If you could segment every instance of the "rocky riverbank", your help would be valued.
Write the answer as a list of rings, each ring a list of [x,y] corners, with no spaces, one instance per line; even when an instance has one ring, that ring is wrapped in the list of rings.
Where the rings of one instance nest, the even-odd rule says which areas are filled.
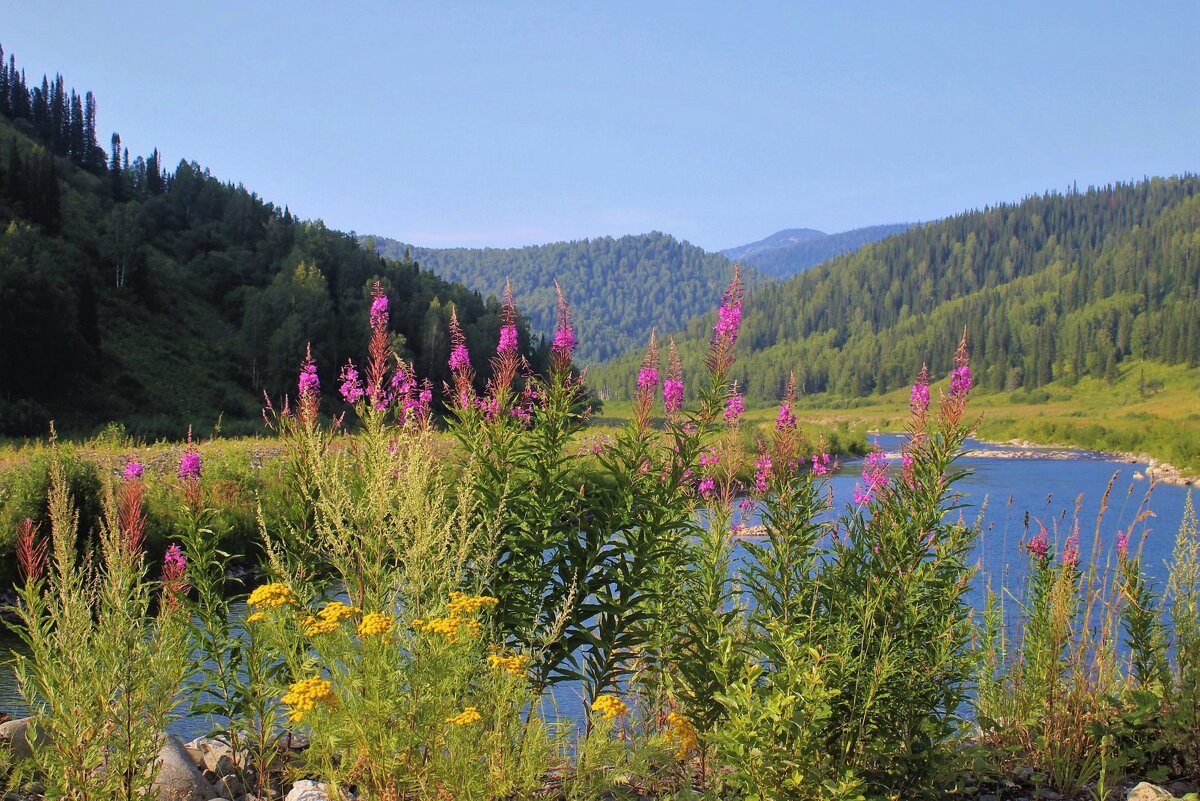
[[[976,449],[965,452],[964,456],[972,457],[993,458],[1067,459],[1076,458],[1081,449],[1058,445],[1041,445],[1017,438],[1005,441],[979,441],[1003,450]],[[1185,472],[1175,465],[1160,461],[1150,455],[1115,452],[1096,452],[1101,455],[1112,460],[1132,464],[1146,464],[1146,469],[1134,473],[1135,479],[1182,486],[1195,486],[1200,484],[1200,478]]]

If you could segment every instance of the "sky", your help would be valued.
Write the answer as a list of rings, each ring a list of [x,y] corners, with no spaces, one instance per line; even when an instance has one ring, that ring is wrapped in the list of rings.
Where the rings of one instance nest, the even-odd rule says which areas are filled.
[[[170,165],[185,157],[279,205],[338,229],[386,236],[422,246],[509,246],[660,230],[713,251],[753,241],[784,228],[805,227],[831,232],[884,223],[930,220],[1041,192],[1200,171],[1200,5],[1192,0],[1155,2],[832,3],[828,2],[353,2],[335,3],[0,2],[0,43],[32,77],[61,71],[68,86],[96,92],[101,145],[115,129],[135,156],[159,148]]]

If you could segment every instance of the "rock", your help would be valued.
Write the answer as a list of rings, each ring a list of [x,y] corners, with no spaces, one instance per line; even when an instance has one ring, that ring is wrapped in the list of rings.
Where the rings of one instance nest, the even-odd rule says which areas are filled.
[[[240,778],[235,774],[228,774],[219,779],[215,785],[222,796],[229,801],[236,801],[244,792],[243,784]]]
[[[158,757],[158,772],[151,789],[153,795],[161,801],[208,801],[220,794],[204,777],[193,762],[190,753],[180,740],[173,735],[167,735]]]
[[[32,746],[29,739],[28,731],[30,724],[35,720],[32,716],[0,723],[0,746],[5,746],[10,748],[15,758],[19,760],[29,759],[32,755]],[[35,739],[37,745],[45,745],[48,741],[45,733],[39,731]]]
[[[1196,785],[1185,781],[1175,781],[1170,784],[1168,788],[1172,795],[1180,798],[1192,793],[1196,793],[1198,789]]]
[[[219,777],[235,773],[237,769],[232,750],[227,745],[210,740],[210,745],[204,756],[204,767]]]
[[[332,801],[326,789],[325,784],[309,780],[297,780],[283,801]]]
[[[986,794],[982,794],[978,796],[977,801],[1000,801],[999,796],[994,794],[988,793]]]
[[[1167,801],[1173,797],[1170,792],[1163,788],[1148,782],[1141,782],[1132,788],[1128,793],[1126,797],[1127,801]]]

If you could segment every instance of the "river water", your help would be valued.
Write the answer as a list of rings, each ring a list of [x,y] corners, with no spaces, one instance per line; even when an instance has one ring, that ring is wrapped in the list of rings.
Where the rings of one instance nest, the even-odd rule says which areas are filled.
[[[1160,590],[1165,583],[1188,488],[1158,484],[1147,499],[1148,482],[1134,477],[1147,466],[1116,461],[1104,455],[1082,451],[1069,451],[1069,458],[1049,458],[1051,453],[1016,449],[968,441],[967,449],[981,453],[958,460],[957,467],[967,472],[954,487],[965,494],[961,514],[967,523],[981,522],[982,534],[975,550],[981,569],[970,591],[971,604],[980,609],[988,586],[1016,590],[1024,584],[1030,562],[1021,545],[1042,524],[1049,530],[1051,544],[1056,553],[1072,530],[1075,520],[1079,520],[1081,565],[1090,559],[1102,498],[1115,473],[1107,511],[1099,523],[1100,563],[1112,559],[1117,533],[1130,527],[1143,507],[1153,514],[1133,529],[1131,551],[1142,544],[1142,565]],[[9,665],[11,640],[0,640],[0,711],[19,716],[26,713]],[[831,480],[836,506],[848,504],[859,479],[860,464],[849,460]],[[556,694],[559,714],[573,718],[581,712],[577,694],[562,687]],[[173,732],[188,739],[208,732],[204,721],[183,717],[172,726]],[[881,435],[873,439],[884,452],[896,453],[903,439],[900,435]],[[747,510],[740,522],[747,526],[757,523],[755,510]],[[1025,531],[1025,514],[1029,514],[1031,531]]]

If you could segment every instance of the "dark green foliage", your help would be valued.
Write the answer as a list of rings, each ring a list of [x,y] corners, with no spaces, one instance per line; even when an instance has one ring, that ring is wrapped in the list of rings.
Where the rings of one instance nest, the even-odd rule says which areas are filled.
[[[366,250],[352,237],[326,228],[321,222],[302,222],[241,186],[220,182],[195,162],[181,161],[169,171],[158,149],[131,162],[114,133],[110,162],[95,144],[95,98],[65,90],[61,76],[29,93],[10,59],[0,76],[0,259],[0,435],[40,435],[52,417],[66,433],[88,433],[109,420],[122,420],[132,434],[179,437],[189,423],[206,433],[220,420],[225,434],[257,432],[263,395],[295,394],[296,370],[312,341],[325,393],[333,397],[342,364],[365,358],[370,285],[379,278],[391,298],[390,329],[399,353],[438,386],[448,376],[446,326],[453,303],[475,353],[484,357],[494,353],[499,304],[424,271],[412,260],[389,262]],[[538,370],[546,357],[523,329],[519,346]],[[491,375],[486,367],[479,372],[480,387]]]
[[[533,331],[548,335],[554,330],[556,308],[555,279],[565,289],[571,302],[580,346],[575,356],[584,361],[604,361],[643,344],[648,329],[673,330],[682,327],[688,319],[715,306],[732,273],[732,264],[719,254],[708,254],[699,248],[659,232],[615,238],[609,237],[511,249],[436,249],[412,247],[389,239],[370,238],[376,248],[383,256],[413,258],[437,274],[482,292],[493,291],[510,279],[518,309],[530,319]],[[743,270],[743,280],[751,288],[763,285],[764,279],[755,271]]]
[[[792,370],[803,393],[829,392],[850,397],[884,392],[906,384],[913,365],[927,362],[935,374],[949,370],[958,332],[965,324],[974,334],[973,364],[981,385],[992,391],[1035,389],[1059,378],[1088,375],[1111,381],[1127,356],[1193,366],[1200,362],[1200,177],[1188,176],[1093,188],[1085,193],[1047,194],[917,227],[826,263],[788,281],[748,297],[737,376],[751,398],[763,401],[779,396]],[[601,397],[629,397],[637,359],[632,355],[588,375]],[[689,322],[684,360],[689,373],[698,370],[714,319],[711,314]]]

